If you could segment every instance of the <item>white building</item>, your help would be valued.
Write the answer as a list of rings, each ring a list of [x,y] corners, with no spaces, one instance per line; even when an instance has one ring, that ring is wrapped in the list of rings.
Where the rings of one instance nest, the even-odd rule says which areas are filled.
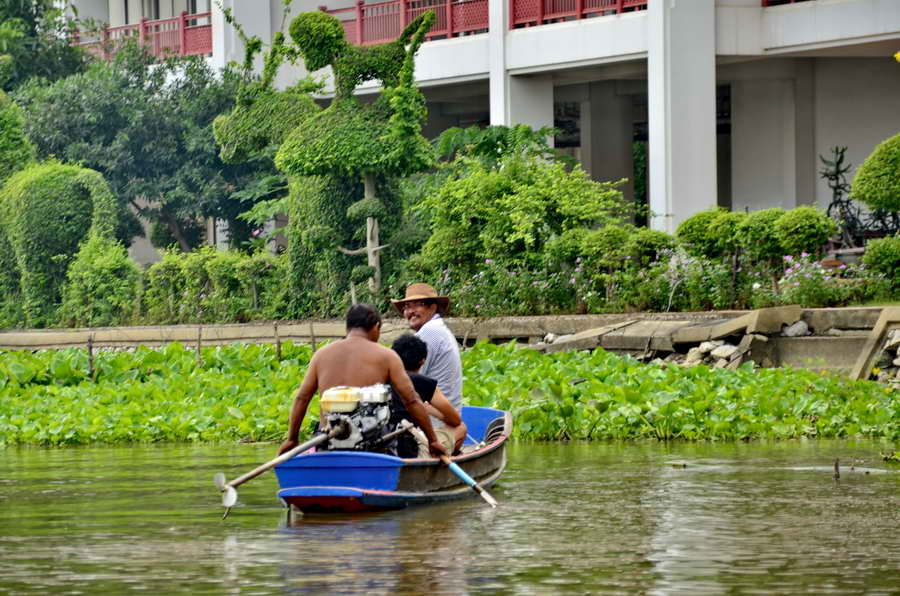
[[[416,77],[429,102],[428,137],[452,125],[525,123],[534,126],[563,125],[567,132],[557,140],[597,179],[633,178],[632,143],[635,138],[649,140],[649,199],[655,228],[671,231],[687,216],[717,204],[738,210],[816,203],[826,207],[832,195],[818,174],[820,154],[828,155],[832,146],[848,146],[847,159],[857,167],[879,142],[900,131],[900,65],[891,56],[900,49],[900,0],[402,0],[356,5],[346,0],[330,2],[326,8],[344,21],[351,42],[389,40],[406,21],[425,9],[436,9],[435,39],[424,44],[417,57]],[[145,18],[158,19],[210,10],[210,0],[79,0],[74,3],[106,19],[114,27]],[[242,58],[240,42],[214,3],[211,16],[190,21],[195,37],[206,31],[210,59],[217,67]],[[282,0],[222,0],[248,32],[267,40],[282,26]],[[294,0],[291,15],[321,8],[316,0]],[[287,84],[306,73],[298,68],[281,72],[280,84]],[[371,83],[359,89],[362,94],[378,91]]]

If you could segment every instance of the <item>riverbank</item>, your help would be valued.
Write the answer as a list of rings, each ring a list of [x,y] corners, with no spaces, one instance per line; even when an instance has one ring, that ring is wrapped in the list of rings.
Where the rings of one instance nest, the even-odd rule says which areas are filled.
[[[497,407],[513,412],[516,438],[537,440],[616,439],[750,440],[763,438],[832,437],[862,437],[900,440],[900,400],[890,386],[798,369],[754,369],[749,362],[732,371],[704,366],[684,367],[660,361],[646,362],[600,350],[544,354],[516,346],[481,343],[463,353],[466,404]],[[199,359],[196,351],[175,342],[160,349],[141,347],[131,352],[98,352],[91,363],[85,349],[6,353],[0,366],[0,444],[61,445],[174,441],[275,441],[284,436],[291,399],[312,354],[311,347],[283,341],[279,358],[273,345],[243,345],[202,347]],[[314,403],[306,421],[316,420],[318,408]]]

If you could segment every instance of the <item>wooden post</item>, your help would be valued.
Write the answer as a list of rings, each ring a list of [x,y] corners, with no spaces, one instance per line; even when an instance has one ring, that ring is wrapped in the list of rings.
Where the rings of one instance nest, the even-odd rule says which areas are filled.
[[[182,56],[188,55],[186,53],[186,38],[187,16],[187,11],[182,11],[180,16],[179,25],[179,55]]]
[[[146,38],[146,25],[149,20],[145,17],[140,20],[139,27],[139,44],[141,48],[145,48]]]
[[[197,335],[196,359],[198,368],[202,366],[202,326],[198,326]]]
[[[357,45],[362,45],[364,40],[363,29],[363,12],[364,0],[358,0],[356,10],[356,25]]]
[[[545,8],[544,5],[544,0],[538,0],[537,4],[538,4],[537,23],[539,26],[543,24]]]
[[[369,280],[369,289],[373,296],[377,295],[380,291],[381,277],[379,249],[379,228],[377,219],[373,217],[367,217],[366,244],[367,264],[373,268],[373,274]],[[374,175],[370,173],[366,173],[364,177],[364,194],[366,199],[375,199],[375,179]]]
[[[576,0],[576,19],[584,19],[584,0]]]
[[[101,54],[104,61],[108,61],[111,57],[112,49],[110,46],[109,30],[108,26],[104,26],[102,30],[101,37]]]
[[[278,329],[278,323],[276,320],[273,325],[274,331],[275,344],[276,352],[276,358],[279,363],[282,358],[282,353],[280,337]]]
[[[313,321],[309,321],[310,339],[311,347],[314,354],[316,350],[316,343],[317,343],[313,325]]]
[[[90,333],[87,342],[88,368],[89,376],[93,381],[95,373],[94,367],[93,348],[93,339],[94,337],[93,333]]]
[[[617,0],[616,13],[617,14],[621,14],[623,10],[623,0]]]
[[[400,22],[400,32],[404,29],[408,23],[408,18],[407,13],[408,9],[407,4],[407,0],[399,0]]]

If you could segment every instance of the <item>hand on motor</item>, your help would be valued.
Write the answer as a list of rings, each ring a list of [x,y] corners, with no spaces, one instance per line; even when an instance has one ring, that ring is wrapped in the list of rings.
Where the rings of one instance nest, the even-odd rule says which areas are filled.
[[[429,443],[429,448],[430,454],[434,457],[439,458],[442,456],[449,456],[450,454],[445,447],[440,441],[436,440]]]
[[[277,452],[277,455],[280,455],[298,446],[300,444],[295,440],[287,440],[282,443]]]

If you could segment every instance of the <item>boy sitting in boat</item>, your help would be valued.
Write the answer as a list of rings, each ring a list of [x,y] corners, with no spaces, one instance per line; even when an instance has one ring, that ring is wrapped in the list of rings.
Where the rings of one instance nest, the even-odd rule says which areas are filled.
[[[298,446],[298,434],[312,397],[336,386],[364,387],[388,382],[394,389],[405,407],[412,422],[423,431],[427,439],[430,454],[436,457],[449,454],[436,435],[424,406],[403,366],[401,359],[395,352],[377,343],[380,337],[381,318],[374,308],[365,304],[351,306],[346,315],[346,337],[322,348],[314,354],[301,384],[296,393],[290,415],[288,437],[278,450],[279,455]]]
[[[462,421],[458,412],[439,388],[435,379],[418,373],[427,358],[428,348],[426,343],[416,335],[408,334],[396,338],[391,348],[400,356],[407,373],[415,389],[425,404],[425,408],[430,415],[443,422],[443,426],[435,429],[436,434],[443,445],[452,453],[458,452],[467,434],[467,427]],[[397,440],[397,456],[405,458],[428,457],[428,443],[417,428],[413,433],[400,435]],[[393,429],[405,418],[410,417],[397,391],[392,391],[391,418],[388,426]]]

